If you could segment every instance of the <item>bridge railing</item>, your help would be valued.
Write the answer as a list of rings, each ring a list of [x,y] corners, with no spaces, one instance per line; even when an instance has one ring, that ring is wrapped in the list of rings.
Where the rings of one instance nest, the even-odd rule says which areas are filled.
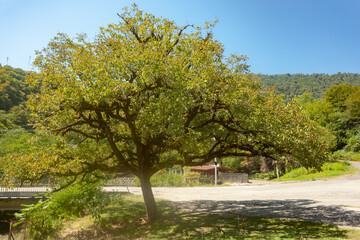
[[[0,186],[0,197],[5,198],[27,197],[44,196],[50,189],[46,187],[19,187],[9,188]]]

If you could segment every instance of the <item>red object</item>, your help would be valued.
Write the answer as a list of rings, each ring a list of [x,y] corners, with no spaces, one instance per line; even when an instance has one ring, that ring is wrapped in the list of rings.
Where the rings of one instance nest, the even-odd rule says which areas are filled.
[[[191,168],[191,171],[198,172],[200,172],[205,175],[215,175],[215,166],[196,166]],[[220,172],[235,172],[236,170],[225,167],[219,166],[217,166],[217,170]]]

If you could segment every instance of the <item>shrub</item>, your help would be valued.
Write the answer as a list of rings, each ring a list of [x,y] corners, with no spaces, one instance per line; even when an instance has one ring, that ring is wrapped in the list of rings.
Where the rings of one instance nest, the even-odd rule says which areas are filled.
[[[183,186],[184,182],[182,175],[176,173],[172,173],[165,170],[163,170],[158,172],[151,178],[151,182],[152,186]]]
[[[345,160],[356,161],[360,161],[360,153],[358,152],[354,152],[342,150],[338,150],[332,154],[332,158],[338,160]]]
[[[51,197],[50,202],[50,211],[53,215],[66,218],[70,218],[74,216],[79,217],[83,216],[85,212],[89,212],[93,218],[98,219],[101,213],[105,206],[109,203],[109,199],[107,195],[103,192],[99,186],[95,184],[90,184],[85,182],[74,185],[63,191],[56,193]]]
[[[19,221],[18,224],[23,224],[27,239],[41,240],[56,236],[58,231],[62,225],[62,219],[66,219],[83,216],[87,211],[95,220],[99,220],[101,212],[109,202],[109,198],[107,194],[101,191],[101,189],[97,184],[87,183],[85,182],[76,184],[59,192],[53,193],[50,198],[44,201],[40,200],[37,204],[28,205],[23,209],[16,216]]]
[[[48,204],[49,204],[48,200],[44,201],[40,200],[37,204],[28,205],[24,205],[25,208],[22,209],[20,213],[15,214],[16,218],[18,219],[18,223],[13,226],[16,226],[22,223],[23,227],[23,238],[28,239],[41,240],[56,236],[58,231],[62,226],[60,218],[54,218],[47,210]]]

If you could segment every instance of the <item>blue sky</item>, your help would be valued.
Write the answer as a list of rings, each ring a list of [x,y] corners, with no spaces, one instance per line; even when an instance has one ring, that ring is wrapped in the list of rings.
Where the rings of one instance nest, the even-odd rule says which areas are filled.
[[[225,45],[226,54],[234,53],[248,55],[251,72],[267,74],[298,73],[326,73],[330,74],[342,72],[360,73],[360,0],[201,0],[28,0],[0,0],[0,64],[7,64],[29,70],[29,56],[33,61],[35,57],[35,50],[41,50],[59,31],[73,36],[77,33],[86,33],[93,37],[97,32],[99,27],[118,22],[117,13],[121,13],[123,7],[135,3],[143,10],[175,21],[178,25],[193,24],[202,25],[205,21],[217,18],[219,22],[214,31],[214,37]]]

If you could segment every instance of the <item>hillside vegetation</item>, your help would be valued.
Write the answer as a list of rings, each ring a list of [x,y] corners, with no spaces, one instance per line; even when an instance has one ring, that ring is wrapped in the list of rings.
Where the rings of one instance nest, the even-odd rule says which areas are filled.
[[[27,98],[31,91],[27,84],[25,80],[26,76],[30,73],[18,68],[13,68],[7,65],[2,67],[0,64],[0,129],[11,129],[15,128],[22,127],[26,128],[28,123],[29,116],[29,112],[25,106],[25,102]]]
[[[339,73],[330,75],[326,74],[321,74],[315,73],[313,74],[285,74],[267,75],[263,75],[259,74],[258,76],[261,80],[264,87],[275,87],[278,92],[284,95],[285,100],[290,100],[296,97],[306,93],[312,95],[315,99],[324,97],[325,91],[334,85],[343,85],[360,86],[360,74],[356,73]]]

